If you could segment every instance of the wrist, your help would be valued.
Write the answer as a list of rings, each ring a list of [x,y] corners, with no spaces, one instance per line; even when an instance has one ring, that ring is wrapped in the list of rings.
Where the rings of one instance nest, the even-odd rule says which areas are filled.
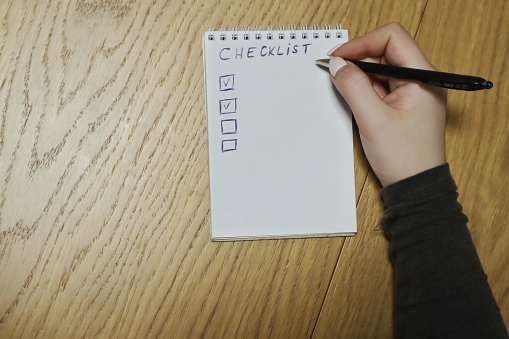
[[[450,172],[450,167],[448,163],[445,163],[401,180],[393,183],[383,188],[381,192],[385,207],[387,208],[398,204],[405,203],[421,202],[423,199],[427,199],[443,194],[444,188],[456,191],[457,187],[453,178]]]

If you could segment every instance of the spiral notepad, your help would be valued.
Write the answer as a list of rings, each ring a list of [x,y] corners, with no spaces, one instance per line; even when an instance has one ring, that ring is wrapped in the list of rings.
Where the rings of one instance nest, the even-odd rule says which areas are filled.
[[[328,71],[317,66],[314,60],[326,57],[326,53],[333,47],[348,40],[348,32],[339,26],[333,28],[326,26],[321,29],[317,26],[285,29],[281,25],[276,30],[255,28],[208,30],[203,36],[206,99],[208,130],[211,210],[211,238],[215,240],[351,235],[356,232],[355,194],[351,113],[333,87]]]

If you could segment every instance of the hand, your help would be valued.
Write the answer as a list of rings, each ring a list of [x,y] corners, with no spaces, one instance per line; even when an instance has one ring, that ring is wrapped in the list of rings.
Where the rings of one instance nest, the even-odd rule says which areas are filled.
[[[401,25],[392,23],[350,41],[335,49],[331,55],[330,69],[334,85],[350,106],[359,129],[363,149],[372,168],[384,187],[401,180],[445,163],[446,90],[410,81],[368,76],[353,64],[342,59],[354,59],[406,67],[434,70],[436,69],[428,62],[411,36]]]

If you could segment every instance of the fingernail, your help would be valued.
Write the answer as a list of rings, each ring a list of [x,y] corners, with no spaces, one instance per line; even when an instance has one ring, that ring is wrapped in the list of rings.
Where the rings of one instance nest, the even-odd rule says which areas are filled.
[[[345,60],[340,57],[332,57],[329,62],[329,70],[332,76],[335,78],[336,75],[339,70],[345,66],[346,66],[346,64]]]
[[[339,44],[335,46],[330,50],[327,53],[328,56],[331,56],[334,51],[338,48],[344,44],[342,43],[340,44]]]

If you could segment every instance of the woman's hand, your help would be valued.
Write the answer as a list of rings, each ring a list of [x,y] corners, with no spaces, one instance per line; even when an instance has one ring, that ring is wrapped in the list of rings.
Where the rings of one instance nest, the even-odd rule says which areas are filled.
[[[426,59],[409,33],[400,24],[389,24],[350,41],[331,51],[330,71],[334,85],[349,105],[359,128],[361,141],[368,160],[375,173],[384,187],[429,169],[444,164],[446,160],[445,151],[446,90],[406,80],[390,79],[368,76],[353,64],[341,58],[353,59],[428,70],[436,70]]]

